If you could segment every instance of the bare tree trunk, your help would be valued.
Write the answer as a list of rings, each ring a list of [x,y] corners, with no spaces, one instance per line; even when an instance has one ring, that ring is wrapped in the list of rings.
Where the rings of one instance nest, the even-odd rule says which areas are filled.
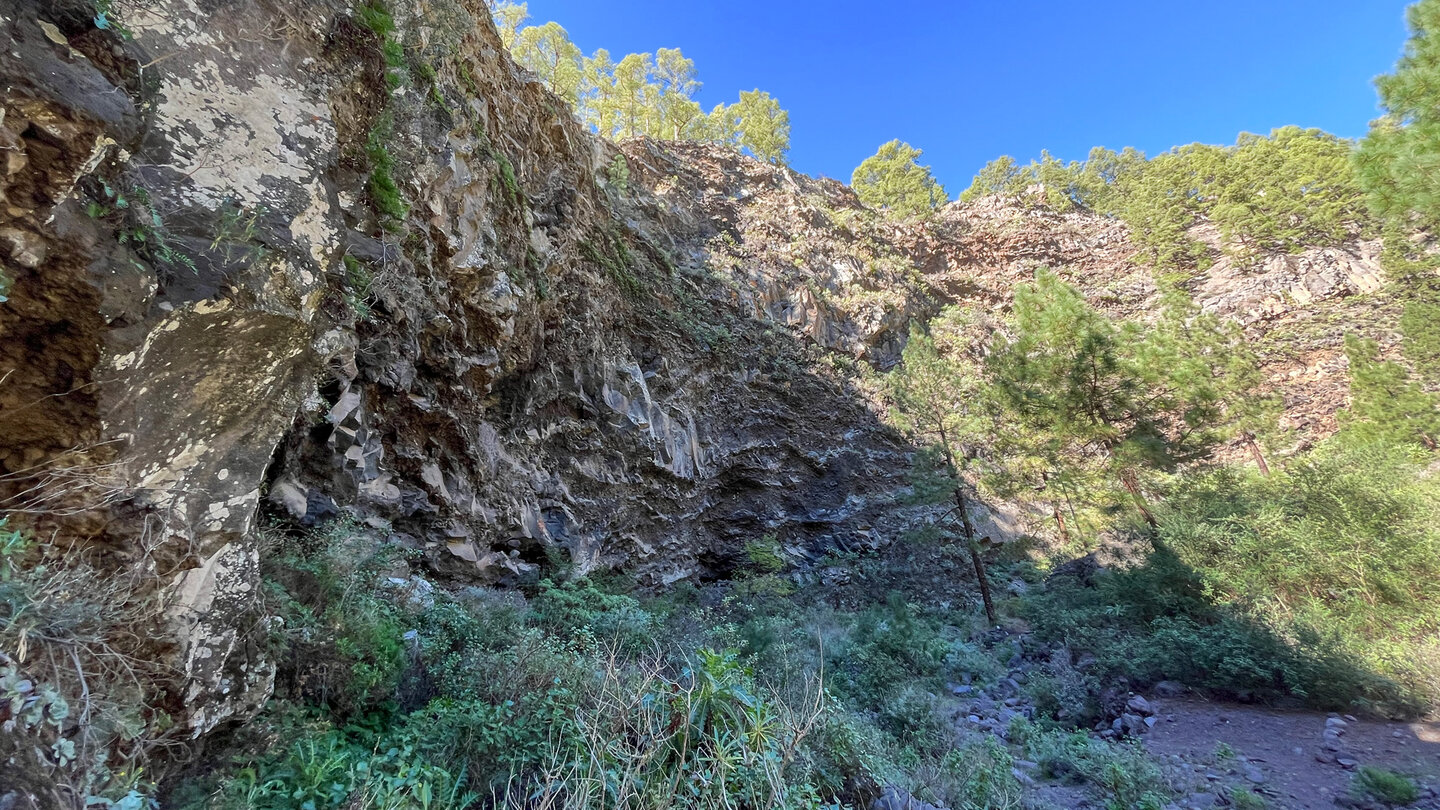
[[[939,424],[939,433],[949,472],[954,477],[956,486],[954,493],[954,498],[961,518],[965,540],[978,581],[988,621],[993,625],[997,619],[989,586],[986,568],[975,537],[974,528],[970,518],[964,493],[964,479],[957,464],[942,420]]]
[[[1246,433],[1244,436],[1245,441],[1262,475],[1268,477],[1271,472],[1268,464],[1261,447],[1253,433]]]
[[[1058,502],[1052,502],[1052,512],[1058,528],[1059,533],[1062,543],[1069,545],[1070,541],[1070,537],[1069,532],[1064,515]]]
[[[1137,479],[1132,471],[1126,470],[1120,474],[1120,479],[1124,487],[1132,496],[1141,514],[1152,529],[1158,529],[1158,522],[1150,510],[1146,501],[1140,490]]]
[[[966,501],[963,491],[963,482],[957,480],[955,495],[956,504],[961,516],[965,540],[978,581],[987,618],[993,625],[997,620],[985,564],[980,553],[979,545],[975,537],[974,528],[969,515]]]

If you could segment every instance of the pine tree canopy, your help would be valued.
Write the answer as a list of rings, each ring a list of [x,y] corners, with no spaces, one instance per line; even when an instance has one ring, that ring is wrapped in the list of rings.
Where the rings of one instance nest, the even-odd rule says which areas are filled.
[[[693,97],[700,90],[695,64],[678,49],[661,48],[654,53],[632,53],[615,60],[607,49],[598,49],[587,58],[559,23],[524,26],[529,16],[526,4],[499,2],[490,7],[501,38],[518,64],[535,73],[548,89],[571,104],[583,122],[605,138],[616,139],[645,136],[663,140],[690,140],[716,143],[744,149],[758,159],[782,164],[789,150],[790,130],[789,115],[769,93],[758,90],[740,93],[737,103],[716,105],[708,114]]]
[[[928,214],[946,202],[946,192],[934,178],[929,167],[917,163],[923,152],[897,139],[882,145],[874,156],[868,158],[857,167],[852,176],[852,186],[861,200],[872,207],[886,210],[898,216],[906,218]]]
[[[1359,177],[1377,214],[1388,219],[1413,220],[1421,227],[1440,226],[1440,39],[1440,0],[1422,0],[1409,8],[1408,18],[1412,36],[1393,73],[1379,78],[1376,83],[1385,115],[1373,123],[1355,158]]]
[[[1374,341],[1347,334],[1345,341],[1345,352],[1350,364],[1351,386],[1351,404],[1349,410],[1341,415],[1342,423],[1350,436],[1362,442],[1382,442],[1420,444],[1434,450],[1440,437],[1440,395],[1426,392],[1399,363],[1380,359],[1379,345]]]

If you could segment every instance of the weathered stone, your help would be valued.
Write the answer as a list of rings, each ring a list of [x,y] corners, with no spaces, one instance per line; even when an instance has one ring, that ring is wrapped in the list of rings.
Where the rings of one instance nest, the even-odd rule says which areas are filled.
[[[1126,701],[1126,707],[1133,713],[1146,716],[1154,715],[1155,711],[1151,704],[1143,696],[1137,695],[1133,695]]]

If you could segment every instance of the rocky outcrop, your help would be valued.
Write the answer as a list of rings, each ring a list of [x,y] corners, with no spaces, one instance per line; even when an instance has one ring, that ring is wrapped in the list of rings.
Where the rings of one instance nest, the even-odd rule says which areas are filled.
[[[726,574],[742,557],[745,541],[776,534],[794,554],[878,545],[894,534],[884,508],[903,484],[907,448],[883,426],[844,376],[817,363],[816,348],[746,309],[777,294],[758,285],[747,292],[668,232],[678,214],[647,190],[610,181],[614,152],[509,60],[478,3],[433,3],[387,32],[338,2],[116,3],[128,36],[96,28],[89,3],[20,5],[0,21],[13,45],[4,53],[5,239],[9,301],[0,307],[3,415],[0,498],[56,555],[81,553],[145,575],[136,580],[161,603],[152,654],[172,672],[153,696],[192,738],[254,708],[268,695],[271,667],[256,643],[260,523],[270,520],[305,528],[349,514],[450,582],[512,582],[557,553],[577,572],[621,564],[650,583]],[[386,66],[384,37],[403,41],[410,64]]]
[[[912,323],[925,320],[944,306],[960,305],[1002,315],[1010,305],[1014,288],[1045,266],[1080,288],[1095,306],[1117,318],[1151,318],[1161,309],[1156,270],[1145,263],[1122,221],[1085,212],[1058,212],[1034,197],[952,203],[924,222],[894,223],[865,208],[850,189],[832,180],[815,180],[711,146],[637,141],[624,146],[635,176],[664,204],[644,214],[678,242],[677,253],[703,256],[722,273],[740,310],[884,370],[897,361]],[[1347,405],[1348,368],[1343,352],[1344,332],[1359,332],[1393,351],[1398,311],[1386,292],[1378,240],[1364,240],[1300,253],[1236,258],[1209,224],[1198,223],[1191,234],[1209,247],[1208,267],[1183,284],[1200,307],[1238,324],[1252,341],[1273,390],[1284,396],[1284,424],[1304,443],[1322,438],[1337,430],[1335,414]]]

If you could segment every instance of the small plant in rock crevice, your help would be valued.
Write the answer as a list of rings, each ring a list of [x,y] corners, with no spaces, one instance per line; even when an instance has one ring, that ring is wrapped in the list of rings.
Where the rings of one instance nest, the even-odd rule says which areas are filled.
[[[382,225],[386,230],[394,231],[400,228],[410,209],[396,180],[396,163],[387,144],[393,132],[393,117],[384,115],[367,137],[366,154],[371,166],[367,186],[372,207],[382,217]]]
[[[137,186],[127,189],[120,188],[103,179],[91,184],[90,199],[85,208],[87,215],[94,219],[109,221],[118,229],[117,239],[120,244],[129,246],[134,253],[157,267],[184,268],[193,273],[198,272],[194,259],[173,244],[173,238],[147,189]]]

